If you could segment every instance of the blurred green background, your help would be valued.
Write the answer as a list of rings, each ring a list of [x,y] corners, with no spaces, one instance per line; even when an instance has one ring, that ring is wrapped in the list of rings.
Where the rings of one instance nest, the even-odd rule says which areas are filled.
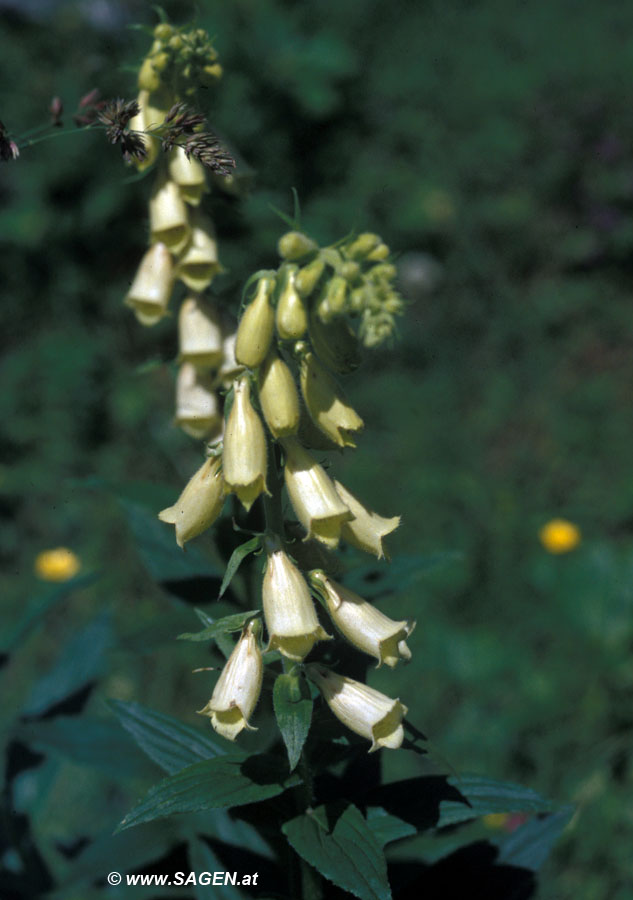
[[[367,424],[357,452],[335,461],[337,477],[384,515],[402,514],[402,527],[391,540],[392,554],[438,554],[437,564],[406,580],[382,607],[394,616],[416,615],[410,667],[374,676],[372,683],[408,702],[413,720],[458,771],[477,771],[527,784],[578,809],[545,871],[539,898],[632,898],[631,751],[633,724],[633,325],[633,8],[618,1],[492,0],[483,3],[350,0],[346,3],[201,0],[198,4],[163,3],[177,25],[191,15],[216,38],[226,78],[207,103],[210,122],[256,172],[256,189],[243,200],[215,193],[208,202],[227,272],[213,287],[235,309],[239,286],[252,270],[276,264],[275,243],[285,227],[270,206],[292,212],[291,187],[298,189],[305,229],[325,244],[353,230],[375,230],[399,253],[400,290],[410,302],[397,344],[374,353],[345,387]],[[171,484],[174,496],[200,460],[200,447],[171,426],[175,347],[173,320],[143,331],[121,303],[145,244],[148,180],[135,181],[99,133],[67,134],[28,149],[0,169],[1,365],[0,555],[5,573],[4,605],[9,624],[48,594],[32,569],[38,552],[64,544],[100,579],[56,604],[8,661],[4,728],[25,703],[69,636],[106,609],[115,639],[105,641],[101,680],[88,709],[101,716],[105,696],[141,701],[193,723],[210,686],[189,670],[207,662],[198,645],[175,644],[172,636],[195,626],[190,610],[155,586],[145,570],[116,498],[89,483],[141,481]],[[0,4],[0,119],[17,135],[45,122],[53,94],[64,99],[66,131],[79,98],[96,86],[104,96],[135,96],[134,68],[148,47],[147,35],[126,26],[157,21],[147,3],[106,1],[78,3],[25,1]],[[44,855],[95,830],[95,821],[116,823],[131,800],[113,778],[58,760],[34,799]],[[583,532],[580,546],[566,555],[549,555],[537,540],[540,527],[556,515],[573,520]],[[417,771],[418,759],[384,753],[385,774],[400,777]]]

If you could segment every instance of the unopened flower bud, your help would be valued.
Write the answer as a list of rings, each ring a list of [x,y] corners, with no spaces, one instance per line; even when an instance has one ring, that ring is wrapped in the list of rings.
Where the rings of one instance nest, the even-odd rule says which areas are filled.
[[[336,547],[340,537],[342,525],[351,518],[352,514],[336,492],[332,482],[323,469],[305,449],[293,438],[284,438],[282,442],[285,455],[284,478],[293,509],[299,520],[307,531],[307,538],[315,538],[330,547]]]
[[[346,248],[346,252],[349,258],[358,260],[363,259],[381,243],[381,239],[378,235],[371,233],[362,233]]]
[[[339,274],[349,282],[354,282],[359,276],[361,271],[358,262],[352,261],[346,261],[340,267]]]
[[[184,249],[190,238],[190,229],[187,208],[180,194],[177,184],[169,179],[163,177],[158,179],[149,201],[149,213],[152,242],[162,241],[173,253],[178,254]]]
[[[342,316],[328,323],[322,321],[314,308],[310,315],[309,324],[310,336],[314,350],[323,363],[332,370],[341,374],[349,373],[355,370],[361,363],[359,340]]]
[[[179,186],[181,195],[187,204],[194,206],[199,206],[203,195],[207,189],[206,176],[204,168],[200,162],[193,158],[187,158],[183,147],[175,146],[170,152],[168,165],[170,178]]]
[[[165,244],[158,242],[148,249],[142,259],[124,303],[133,309],[139,322],[144,325],[150,326],[155,324],[166,315],[167,308],[174,284],[174,268],[171,254]]]
[[[171,506],[161,511],[158,516],[161,521],[175,525],[176,542],[180,547],[209,528],[221,513],[225,497],[223,476],[221,470],[221,457],[209,457],[188,482],[177,501]]]
[[[216,82],[222,77],[223,71],[222,65],[218,63],[208,65],[204,66],[200,73],[200,79],[203,85],[208,86]]]
[[[217,245],[212,224],[209,219],[196,210],[191,213],[191,240],[177,264],[177,276],[189,289],[200,293],[207,288],[215,276],[222,269],[218,260]]]
[[[249,368],[255,368],[261,364],[267,356],[272,340],[274,325],[275,313],[270,301],[270,296],[274,287],[274,279],[267,276],[262,276],[258,283],[255,297],[246,308],[238,326],[235,353],[237,362]]]
[[[224,443],[224,474],[227,491],[236,493],[245,508],[249,510],[253,502],[262,492],[267,491],[266,484],[267,454],[264,428],[258,415],[252,407],[250,399],[250,382],[247,376],[235,382],[233,404],[226,424]]]
[[[387,244],[380,242],[366,257],[366,261],[378,261],[378,262],[386,260],[390,254],[390,250]]]
[[[222,423],[222,416],[220,412],[218,400],[213,384],[213,378],[210,373],[199,371],[195,366],[188,362],[184,362],[181,366],[178,375],[176,385],[176,405],[175,422],[189,435],[198,439],[208,438],[220,432]]]
[[[318,244],[300,231],[290,231],[285,234],[279,239],[278,246],[279,255],[283,258],[292,261],[299,259],[318,249]]]
[[[310,416],[319,429],[340,447],[355,447],[353,435],[364,427],[363,421],[348,403],[332,377],[320,363],[312,352],[308,351],[303,355],[300,365],[300,379],[301,389],[305,404]]]
[[[319,281],[324,270],[324,261],[318,257],[299,270],[296,276],[295,283],[296,288],[302,298],[307,298],[312,292]]]
[[[390,281],[394,279],[397,273],[396,267],[390,263],[382,262],[375,265],[366,273],[366,277],[375,283],[382,281]]]
[[[267,538],[267,563],[262,588],[264,616],[269,637],[269,650],[278,650],[285,656],[293,660],[300,661],[309,654],[315,642],[331,638],[319,623],[307,583],[299,570],[292,562],[277,539]]]
[[[302,337],[307,330],[307,313],[302,299],[295,286],[296,269],[288,271],[286,284],[279,297],[277,304],[275,317],[277,333],[281,340],[296,340]]]
[[[397,749],[401,746],[404,738],[402,720],[409,710],[397,699],[392,699],[378,691],[362,683],[336,673],[315,663],[306,665],[306,674],[315,683],[334,715],[349,729],[372,742],[370,753],[383,747]]]
[[[259,398],[263,414],[267,424],[273,436],[277,438],[295,434],[298,429],[300,417],[299,400],[297,391],[292,373],[286,364],[275,352],[271,351],[259,370]]]
[[[233,742],[242,729],[255,730],[248,722],[257,704],[261,691],[263,676],[263,661],[258,639],[259,621],[255,620],[249,623],[244,629],[223,669],[212,693],[212,697],[200,713],[209,717],[213,728],[222,736]]]
[[[223,361],[223,339],[220,315],[216,309],[199,297],[189,297],[182,302],[179,314],[179,360],[192,363],[199,368],[217,368]]]
[[[395,530],[400,525],[400,517],[384,518],[367,509],[339,482],[335,480],[334,484],[338,495],[350,510],[353,516],[351,520],[344,523],[341,534],[345,541],[359,549],[374,555],[379,559],[386,557],[383,541],[385,537]]]
[[[347,282],[345,278],[341,276],[336,275],[331,277],[327,285],[325,293],[325,299],[329,315],[334,316],[342,314],[345,310],[347,290]]]
[[[405,640],[415,627],[415,622],[411,620],[393,621],[360,596],[334,581],[321,571],[310,572],[310,580],[323,598],[332,620],[344,637],[360,650],[378,659],[378,667],[383,663],[391,667],[395,666],[400,659],[408,661],[412,656]]]

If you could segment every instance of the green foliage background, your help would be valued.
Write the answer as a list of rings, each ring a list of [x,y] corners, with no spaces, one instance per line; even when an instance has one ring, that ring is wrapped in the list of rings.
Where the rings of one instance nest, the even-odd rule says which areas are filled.
[[[437,565],[404,580],[384,603],[391,615],[416,615],[412,665],[371,681],[408,702],[413,720],[456,768],[519,781],[578,808],[540,885],[541,898],[629,898],[633,821],[622,800],[633,786],[630,752],[633,718],[632,364],[633,204],[633,9],[615,0],[569,4],[560,0],[418,3],[411,0],[295,3],[276,0],[205,2],[183,11],[183,3],[163,4],[177,23],[189,12],[216,37],[226,77],[218,94],[209,99],[209,119],[256,173],[256,190],[241,202],[215,193],[210,202],[227,271],[216,287],[228,304],[249,272],[275,262],[274,245],[284,227],[270,205],[291,212],[291,186],[300,194],[304,227],[325,243],[355,228],[374,230],[400,251],[401,289],[411,302],[398,344],[374,354],[346,388],[367,425],[358,451],[335,463],[341,480],[385,514],[402,513],[403,523],[390,545],[397,554],[442,554]],[[197,725],[193,711],[208,699],[209,681],[189,670],[208,661],[197,646],[171,640],[192,625],[190,609],[161,592],[146,575],[116,499],[93,484],[140,480],[171,484],[174,496],[199,460],[199,447],[170,426],[175,340],[172,321],[143,331],[120,304],[145,243],[147,181],[134,181],[100,134],[76,134],[43,142],[0,170],[1,365],[0,556],[8,577],[4,597],[9,623],[47,591],[32,573],[37,552],[66,544],[100,580],[56,604],[2,673],[8,683],[5,722],[26,705],[38,676],[52,666],[64,641],[106,609],[117,641],[104,647],[103,677],[88,709],[102,716],[104,697],[141,701]],[[132,67],[146,50],[147,37],[126,24],[155,21],[146,3],[26,4],[0,18],[0,119],[16,134],[45,121],[53,94],[64,99],[66,126],[79,98],[95,86],[106,96],[135,95]],[[117,822],[131,799],[110,775],[57,760],[37,787],[38,819],[44,850],[95,832],[96,820]],[[568,556],[548,557],[536,539],[540,525],[562,514],[582,528],[584,543]],[[417,759],[383,753],[387,776],[415,774]]]

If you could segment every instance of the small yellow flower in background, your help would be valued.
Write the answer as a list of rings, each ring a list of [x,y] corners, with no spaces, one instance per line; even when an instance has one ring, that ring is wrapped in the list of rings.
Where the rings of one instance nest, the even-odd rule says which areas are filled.
[[[509,814],[505,813],[492,813],[482,817],[482,821],[487,828],[494,829],[502,829],[509,817]]]
[[[61,582],[71,579],[77,574],[81,566],[79,558],[70,550],[64,547],[43,551],[37,555],[34,565],[35,572],[41,578],[48,581]]]
[[[568,552],[576,548],[580,543],[582,538],[580,530],[576,525],[569,521],[564,519],[552,519],[543,526],[539,532],[539,538],[543,546],[549,553],[556,554],[560,554]]]

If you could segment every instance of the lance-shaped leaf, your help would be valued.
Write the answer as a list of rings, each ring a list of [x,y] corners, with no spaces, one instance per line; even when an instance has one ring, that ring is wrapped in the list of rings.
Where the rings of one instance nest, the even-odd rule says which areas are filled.
[[[235,549],[232,554],[227,565],[220,589],[219,596],[221,598],[225,592],[241,563],[249,553],[257,551],[261,545],[261,536],[257,535],[250,540],[242,544]]]
[[[227,616],[211,622],[206,628],[199,632],[191,633],[185,633],[178,635],[178,640],[199,641],[205,641],[214,639],[223,634],[240,631],[247,620],[260,612],[259,610],[255,609]]]
[[[338,803],[319,807],[294,818],[283,824],[282,830],[295,851],[329,880],[363,900],[390,900],[391,892],[388,881],[386,861],[380,845],[361,813],[355,806]]]
[[[118,827],[118,831],[153,820],[167,818],[175,814],[238,806],[264,801],[298,784],[301,780],[295,775],[287,777],[286,767],[281,760],[271,755],[250,755],[232,753],[223,756],[196,763],[163,780],[152,788],[145,799],[127,815]]]
[[[290,772],[296,767],[309,731],[312,713],[313,702],[310,696],[310,692],[304,679],[295,674],[280,674],[275,681],[273,692],[273,701],[276,718],[288,755]]]

